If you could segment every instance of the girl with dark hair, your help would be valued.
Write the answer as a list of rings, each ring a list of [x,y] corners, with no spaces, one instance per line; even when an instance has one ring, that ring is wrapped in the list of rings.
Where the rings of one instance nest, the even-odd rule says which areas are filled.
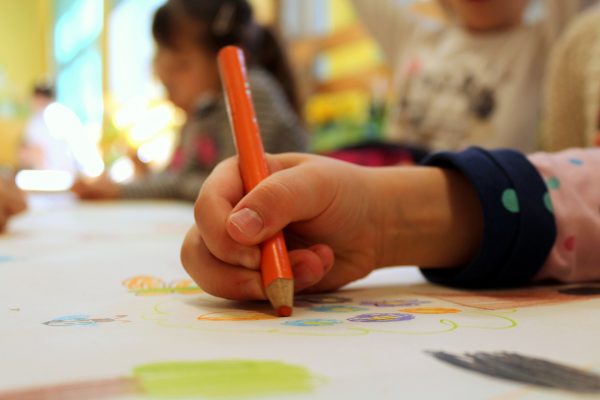
[[[219,161],[236,154],[230,129],[219,76],[216,55],[221,48],[228,45],[237,45],[246,52],[249,68],[248,74],[259,124],[266,152],[275,153],[306,150],[306,136],[299,116],[301,106],[296,94],[292,74],[283,51],[273,33],[255,22],[250,4],[245,0],[170,0],[159,8],[154,17],[152,32],[157,45],[155,68],[158,77],[165,87],[169,100],[186,113],[188,119],[182,130],[179,146],[167,170],[132,183],[119,185],[105,179],[90,183],[79,182],[73,189],[83,199],[143,198],[174,198],[194,200],[205,178]]]

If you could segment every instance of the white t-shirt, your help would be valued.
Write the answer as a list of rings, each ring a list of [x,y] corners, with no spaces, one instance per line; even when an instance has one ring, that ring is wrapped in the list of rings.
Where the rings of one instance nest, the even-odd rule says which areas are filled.
[[[34,115],[29,121],[25,130],[25,143],[30,146],[41,152],[41,159],[31,160],[34,164],[29,166],[35,169],[44,170],[60,170],[73,172],[75,169],[75,163],[69,145],[65,139],[52,134],[44,117],[44,109]]]
[[[446,25],[426,23],[392,0],[353,0],[361,19],[379,43],[395,71],[394,90],[390,104],[388,133],[393,139],[435,150],[457,150],[473,144],[487,148],[508,147],[526,152],[536,150],[541,106],[543,78],[551,45],[568,20],[581,8],[581,0],[546,0],[544,14],[540,21],[523,23],[511,29],[474,34],[456,23]]]

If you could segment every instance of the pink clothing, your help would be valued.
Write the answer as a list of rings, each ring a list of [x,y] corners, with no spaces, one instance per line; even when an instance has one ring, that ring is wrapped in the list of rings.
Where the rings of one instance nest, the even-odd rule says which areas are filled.
[[[529,161],[537,168],[547,184],[551,199],[557,226],[557,235],[555,243],[544,265],[534,278],[535,282],[549,279],[567,283],[600,280],[600,149],[573,149],[554,154],[538,153],[529,157]]]

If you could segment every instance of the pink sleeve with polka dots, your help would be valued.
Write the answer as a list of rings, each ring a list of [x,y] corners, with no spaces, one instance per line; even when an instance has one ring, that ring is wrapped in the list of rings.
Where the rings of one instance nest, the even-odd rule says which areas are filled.
[[[580,282],[600,280],[600,149],[577,150],[573,149],[554,154],[538,153],[529,157],[530,162],[537,168],[547,184],[557,225],[557,235],[555,243],[544,265],[534,278],[535,281],[548,280],[557,280],[561,282]]]

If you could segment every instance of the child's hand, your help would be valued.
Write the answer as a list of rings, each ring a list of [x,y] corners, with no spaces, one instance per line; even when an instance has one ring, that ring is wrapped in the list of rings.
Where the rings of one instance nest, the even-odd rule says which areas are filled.
[[[232,299],[264,299],[259,270],[260,251],[257,245],[284,227],[297,291],[331,291],[369,274],[374,268],[395,265],[416,265],[436,267],[453,267],[467,262],[478,248],[482,230],[482,216],[478,199],[469,183],[459,173],[424,167],[366,168],[317,156],[292,154],[267,157],[272,175],[245,197],[236,159],[230,159],[218,165],[206,181],[199,195],[195,209],[196,225],[189,231],[182,249],[182,261],[190,276],[209,294]]]
[[[189,231],[182,250],[182,261],[188,272],[202,288],[213,295],[234,299],[264,299],[259,270],[260,251],[257,245],[285,227],[290,259],[294,272],[296,290],[325,291],[333,290],[368,274],[382,260],[378,260],[382,222],[377,200],[372,197],[367,170],[353,165],[315,156],[289,154],[268,157],[272,175],[245,197],[236,159],[230,159],[217,166],[202,188],[195,206],[196,225]]]
[[[108,178],[107,176],[103,176],[92,181],[80,179],[76,181],[71,189],[81,200],[111,200],[118,199],[120,196],[119,186]]]
[[[14,182],[0,178],[0,231],[3,231],[10,217],[22,212],[27,208],[25,196],[23,192],[17,188]]]

